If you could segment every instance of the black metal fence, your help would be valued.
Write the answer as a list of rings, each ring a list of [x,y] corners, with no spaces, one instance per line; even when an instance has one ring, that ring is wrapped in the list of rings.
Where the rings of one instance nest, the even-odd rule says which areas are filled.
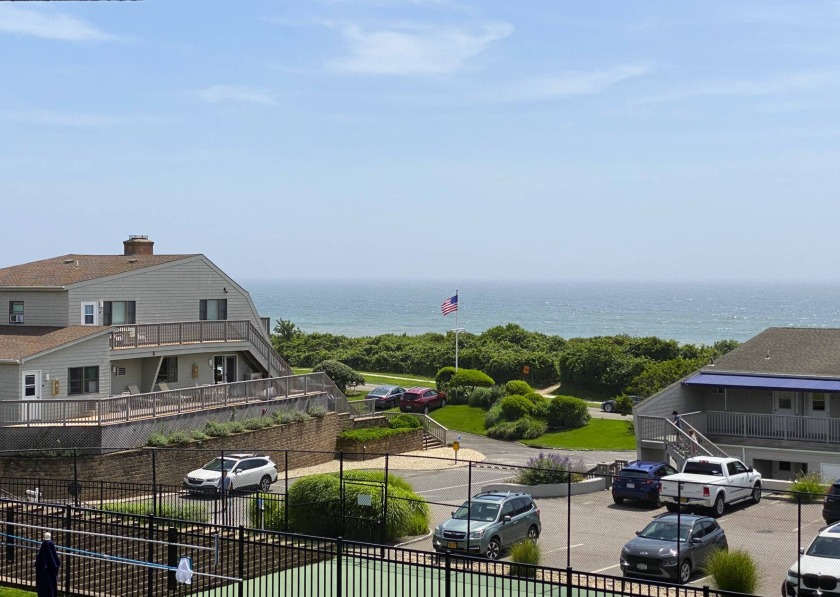
[[[189,524],[160,517],[104,512],[87,508],[0,500],[3,513],[5,556],[1,571],[7,582],[29,587],[35,583],[32,563],[43,531],[51,531],[62,561],[58,582],[65,595],[120,595],[125,597],[165,595],[260,597],[299,596],[304,597],[366,597],[372,595],[424,597],[546,596],[599,595],[712,597],[733,595],[705,588],[679,587],[563,568],[495,561],[359,542],[204,523]],[[182,558],[190,558],[191,584],[179,583],[176,571]]]
[[[351,459],[338,452],[333,462],[316,468],[292,469],[284,464],[302,460],[303,452],[283,451],[272,456],[280,469],[270,492],[234,491],[228,497],[192,495],[181,486],[156,483],[138,484],[87,480],[84,467],[67,467],[76,474],[70,479],[0,478],[0,495],[35,509],[96,513],[103,520],[133,521],[148,533],[150,515],[156,534],[166,534],[170,525],[183,533],[216,528],[220,537],[229,537],[245,528],[246,547],[254,536],[289,543],[289,533],[326,534],[333,538],[317,544],[332,545],[329,558],[334,558],[337,536],[366,543],[389,544],[378,549],[391,552],[407,542],[426,558],[434,555],[432,530],[472,496],[487,489],[531,492],[540,510],[542,564],[560,579],[571,568],[578,577],[588,572],[587,580],[621,574],[620,560],[622,545],[666,509],[647,503],[613,499],[610,487],[619,467],[601,467],[597,473],[570,459],[566,463],[574,474],[552,473],[533,467],[438,457],[364,454],[365,460]],[[801,551],[824,524],[821,497],[763,488],[758,505],[750,499],[729,507],[718,521],[726,533],[730,549],[744,549],[757,561],[760,581],[758,594],[777,595],[788,568],[797,563]],[[395,537],[389,512],[399,503],[414,504],[414,499],[356,474],[357,470],[378,471],[385,477],[399,476],[411,485],[430,514],[428,534]],[[300,477],[330,470],[337,476],[339,491],[329,502],[318,496],[290,497],[290,489]],[[508,578],[507,563],[473,562],[472,567],[483,572],[501,566],[499,576]],[[325,523],[321,526],[294,527],[295,513],[306,513],[309,519]],[[556,482],[527,487],[515,484],[529,476]],[[689,582],[698,589],[712,582],[697,570]],[[635,590],[610,585],[609,592],[632,595]],[[149,464],[150,481],[161,474]],[[438,570],[441,566],[426,559],[423,565]],[[369,505],[359,505],[359,497],[370,496]],[[208,451],[205,455],[208,461],[220,453]],[[627,586],[636,587],[637,581],[626,580]],[[239,576],[228,570],[222,576]],[[322,571],[309,570],[316,578]]]

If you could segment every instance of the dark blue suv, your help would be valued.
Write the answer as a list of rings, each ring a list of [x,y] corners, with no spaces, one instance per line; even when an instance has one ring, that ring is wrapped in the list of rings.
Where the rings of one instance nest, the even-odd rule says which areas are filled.
[[[623,467],[613,481],[612,490],[613,501],[617,504],[621,504],[625,499],[643,501],[657,507],[661,506],[659,495],[662,477],[678,473],[670,464],[660,462],[644,461],[637,460],[630,462]]]

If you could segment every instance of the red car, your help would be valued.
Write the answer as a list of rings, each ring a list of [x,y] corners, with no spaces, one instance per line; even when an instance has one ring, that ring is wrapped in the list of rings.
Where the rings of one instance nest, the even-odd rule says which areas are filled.
[[[420,412],[427,414],[431,409],[442,407],[446,405],[446,394],[430,388],[424,387],[413,387],[406,390],[400,401],[400,408],[401,412]]]

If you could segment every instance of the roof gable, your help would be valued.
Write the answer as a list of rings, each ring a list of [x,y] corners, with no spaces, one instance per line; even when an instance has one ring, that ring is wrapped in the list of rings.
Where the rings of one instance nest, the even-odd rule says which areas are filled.
[[[110,327],[94,326],[48,327],[44,326],[0,326],[0,359],[9,360],[20,360],[90,336],[109,331]]]
[[[704,372],[729,372],[795,376],[840,377],[840,329],[810,328],[769,328],[716,360],[713,365],[702,368]]]
[[[195,255],[86,255],[69,254],[64,256],[42,260],[0,269],[0,287],[64,287],[78,283],[136,271],[197,256]]]

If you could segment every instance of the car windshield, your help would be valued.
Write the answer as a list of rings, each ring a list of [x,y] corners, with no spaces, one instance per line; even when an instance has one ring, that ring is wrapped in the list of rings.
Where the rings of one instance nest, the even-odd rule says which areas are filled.
[[[831,537],[822,537],[818,536],[812,543],[806,551],[806,555],[836,559],[840,559],[840,539]]]
[[[204,466],[203,469],[204,470],[219,472],[221,471],[221,458],[217,458]],[[233,467],[236,461],[225,459],[225,470],[230,471]]]
[[[674,542],[676,541],[677,533],[677,525],[675,521],[654,521],[647,526],[644,530],[640,532],[639,536],[643,538]],[[680,529],[680,536],[679,541],[682,543],[686,542],[692,526],[683,524]]]
[[[468,503],[465,503],[454,513],[453,518],[460,520],[465,520],[469,517],[470,520],[485,522],[491,522],[496,520],[499,510],[499,505],[479,502],[472,502],[468,510]]]

